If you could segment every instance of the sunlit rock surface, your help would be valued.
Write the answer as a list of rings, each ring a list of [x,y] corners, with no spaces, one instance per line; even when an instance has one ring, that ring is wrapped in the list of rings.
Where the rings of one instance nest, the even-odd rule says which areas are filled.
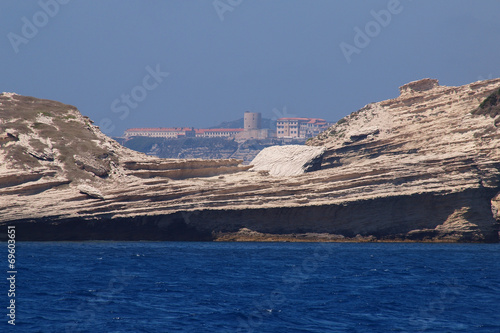
[[[271,176],[295,176],[303,174],[307,172],[315,171],[320,169],[322,157],[326,149],[322,147],[312,147],[300,145],[288,145],[284,146],[274,146],[263,149],[253,160],[250,164],[253,165],[251,171],[268,171]]]

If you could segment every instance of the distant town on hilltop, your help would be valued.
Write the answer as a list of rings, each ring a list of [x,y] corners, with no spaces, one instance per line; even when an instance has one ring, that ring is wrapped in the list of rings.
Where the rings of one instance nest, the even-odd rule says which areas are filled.
[[[190,127],[156,128],[132,128],[128,129],[124,132],[124,136],[125,141],[134,137],[164,138],[171,139],[194,138],[222,138],[233,139],[238,142],[243,142],[249,140],[257,140],[278,139],[286,141],[293,140],[305,140],[317,135],[329,127],[332,124],[323,119],[315,118],[289,117],[276,119],[276,129],[263,128],[262,123],[262,117],[260,113],[245,111],[243,119],[243,128],[216,128],[198,129]]]

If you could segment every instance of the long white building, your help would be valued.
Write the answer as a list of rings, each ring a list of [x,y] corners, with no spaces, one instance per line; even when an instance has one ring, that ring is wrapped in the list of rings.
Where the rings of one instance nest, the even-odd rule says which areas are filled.
[[[226,138],[235,137],[237,133],[243,132],[245,129],[205,129],[183,128],[133,128],[125,130],[124,136],[127,138],[138,136],[147,137],[170,138],[198,137],[204,137],[208,138],[215,137],[224,137]]]

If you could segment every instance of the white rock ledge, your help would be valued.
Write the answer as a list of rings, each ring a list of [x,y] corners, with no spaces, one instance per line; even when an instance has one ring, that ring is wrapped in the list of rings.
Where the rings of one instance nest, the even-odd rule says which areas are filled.
[[[254,167],[249,171],[269,171],[270,176],[278,176],[283,177],[300,175],[310,170],[317,162],[321,163],[321,158],[326,149],[322,147],[315,147],[296,145],[289,145],[285,146],[274,146],[266,148],[259,153],[250,164]]]

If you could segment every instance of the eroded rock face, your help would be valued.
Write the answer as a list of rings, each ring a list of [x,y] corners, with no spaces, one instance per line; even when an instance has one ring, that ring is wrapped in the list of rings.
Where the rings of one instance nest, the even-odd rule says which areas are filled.
[[[369,105],[345,118],[310,143],[328,147],[323,158],[322,169],[332,168],[342,182],[349,181],[365,188],[372,193],[384,191],[389,196],[425,193],[439,193],[445,196],[472,190],[480,200],[455,206],[446,218],[441,217],[440,226],[431,228],[436,235],[446,233],[450,236],[455,232],[461,236],[479,234],[476,230],[486,230],[493,238],[497,237],[497,213],[492,211],[490,202],[498,191],[499,181],[500,156],[497,148],[500,138],[500,134],[495,125],[495,119],[488,113],[477,112],[479,105],[485,105],[500,84],[500,80],[483,81],[460,87],[441,87],[431,80],[422,80],[404,86],[401,96],[395,99]],[[351,140],[351,134],[375,126],[379,131],[356,141]],[[418,230],[429,235],[429,228],[419,229],[412,234],[418,235]],[[470,213],[482,206],[481,212]],[[403,93],[411,90],[411,94]]]
[[[302,175],[306,172],[315,171],[320,169],[322,158],[325,148],[321,147],[312,147],[296,145],[288,145],[286,146],[274,146],[263,149],[254,159],[250,164],[254,167],[250,170],[255,171],[268,171],[271,176],[278,176],[282,177]]]
[[[95,157],[90,154],[86,154],[82,156],[80,155],[73,155],[75,165],[76,165],[83,170],[91,173],[99,177],[108,177],[110,170],[109,161],[100,161],[99,158]]]
[[[104,199],[104,197],[101,192],[101,191],[92,186],[85,184],[80,184],[82,185],[78,185],[77,188],[80,192],[80,193],[88,195],[90,198],[99,199]]]
[[[427,91],[439,86],[439,81],[435,79],[423,79],[421,80],[415,81],[408,83],[404,85],[399,88],[401,94],[415,93]]]
[[[434,81],[411,83],[400,96],[394,99],[368,105],[348,116],[308,143],[317,152],[293,164],[294,157],[302,156],[298,151],[283,155],[271,154],[261,162],[269,167],[254,172],[234,160],[161,160],[125,149],[106,137],[72,107],[63,104],[14,95],[0,95],[0,133],[10,133],[12,139],[0,141],[0,226],[16,224],[18,239],[62,240],[66,239],[189,240],[368,241],[385,240],[418,241],[457,241],[498,242],[500,199],[500,132],[495,123],[493,97],[486,103],[482,103],[500,88],[500,78],[457,87],[438,86]],[[76,165],[72,156],[87,153],[108,164],[108,176],[101,177]],[[279,176],[266,175],[270,165],[278,165],[289,163],[285,170],[298,169],[297,175]],[[55,160],[38,158],[26,152],[29,146],[39,152],[50,146]],[[304,173],[306,161],[314,161],[314,156],[320,156],[321,170]],[[30,112],[38,112],[43,106],[48,114],[33,115],[31,124],[14,115],[26,111],[22,118],[29,119]],[[473,112],[485,104],[491,112]],[[89,185],[93,190],[81,191],[81,184]],[[63,127],[71,125],[71,136]],[[75,146],[75,142],[86,142],[85,146]],[[90,140],[76,140],[76,136],[82,136]]]

